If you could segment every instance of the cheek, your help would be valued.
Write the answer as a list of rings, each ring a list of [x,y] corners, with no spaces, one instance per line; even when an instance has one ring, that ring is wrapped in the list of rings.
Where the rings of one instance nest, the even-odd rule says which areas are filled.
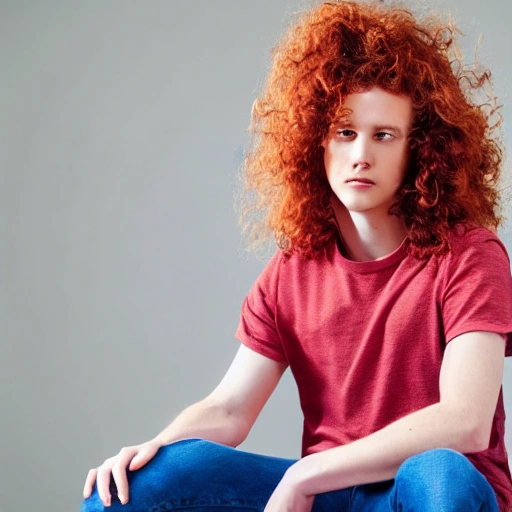
[[[328,180],[330,182],[332,175],[333,171],[332,168],[332,162],[333,164],[331,153],[326,149],[324,152],[323,160],[325,173]]]
[[[348,154],[346,148],[341,147],[333,143],[327,144],[324,148],[323,156],[324,166],[327,172],[331,172],[333,174],[337,171],[341,170],[345,167],[345,163],[348,159]]]

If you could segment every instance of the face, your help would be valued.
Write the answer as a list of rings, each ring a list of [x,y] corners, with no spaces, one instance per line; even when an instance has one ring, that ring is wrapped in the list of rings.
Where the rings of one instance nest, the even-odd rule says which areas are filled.
[[[334,124],[323,144],[325,167],[329,183],[334,194],[349,211],[386,215],[404,179],[408,162],[408,145],[407,140],[412,121],[412,102],[410,98],[389,93],[379,88],[374,88],[367,91],[348,95],[344,106],[351,111],[348,117]]]

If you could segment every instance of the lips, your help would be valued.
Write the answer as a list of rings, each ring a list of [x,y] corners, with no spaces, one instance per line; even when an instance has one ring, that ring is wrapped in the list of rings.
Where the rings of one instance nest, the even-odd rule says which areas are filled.
[[[351,178],[345,181],[347,182],[345,183],[349,183],[353,182],[358,183],[371,185],[375,184],[374,182],[366,178],[362,178],[356,177],[358,178]]]

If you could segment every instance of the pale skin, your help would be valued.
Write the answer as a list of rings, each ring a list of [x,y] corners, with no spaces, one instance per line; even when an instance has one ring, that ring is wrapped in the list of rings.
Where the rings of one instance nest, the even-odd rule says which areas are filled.
[[[355,485],[392,479],[403,461],[413,455],[435,448],[451,448],[463,453],[477,452],[487,448],[494,414],[502,381],[505,345],[504,339],[500,334],[488,332],[469,332],[452,339],[445,350],[439,380],[440,401],[406,416],[380,430],[349,444],[304,457],[288,469],[266,505],[265,512],[310,512],[316,494]],[[406,229],[401,220],[388,214],[388,209],[404,175],[407,163],[407,135],[412,119],[411,99],[375,89],[348,96],[346,104],[352,111],[348,119],[334,126],[324,143],[327,177],[333,191],[332,203],[348,257],[357,261],[366,261],[381,258],[397,249],[406,235]],[[264,405],[274,390],[286,368],[286,364],[271,360],[242,345],[221,382],[208,397],[184,410],[167,428],[147,443],[122,449],[120,453],[89,472],[84,489],[84,497],[89,496],[96,480],[100,497],[104,505],[110,505],[109,483],[112,474],[121,500],[124,504],[130,499],[125,469],[136,470],[146,464],[162,446],[181,439],[199,437],[236,447],[245,439]]]

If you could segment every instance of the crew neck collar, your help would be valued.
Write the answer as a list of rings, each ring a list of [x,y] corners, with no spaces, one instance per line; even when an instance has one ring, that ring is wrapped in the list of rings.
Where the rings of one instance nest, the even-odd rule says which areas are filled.
[[[350,260],[341,253],[340,248],[341,239],[338,234],[335,248],[336,260],[343,266],[353,271],[361,273],[368,273],[382,270],[399,263],[406,257],[407,253],[405,246],[406,237],[394,251],[383,257],[375,260],[363,261],[358,261]]]

